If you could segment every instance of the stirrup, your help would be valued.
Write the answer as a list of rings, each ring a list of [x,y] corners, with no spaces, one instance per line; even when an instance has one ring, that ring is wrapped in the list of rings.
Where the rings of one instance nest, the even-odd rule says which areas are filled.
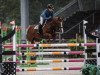
[[[38,31],[37,34],[40,34]]]

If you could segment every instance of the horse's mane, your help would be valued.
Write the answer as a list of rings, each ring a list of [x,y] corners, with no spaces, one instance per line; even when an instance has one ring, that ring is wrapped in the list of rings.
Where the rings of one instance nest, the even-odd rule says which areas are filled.
[[[60,23],[62,19],[59,17],[55,17],[50,21],[45,24],[46,25],[51,26],[55,26],[59,23]]]

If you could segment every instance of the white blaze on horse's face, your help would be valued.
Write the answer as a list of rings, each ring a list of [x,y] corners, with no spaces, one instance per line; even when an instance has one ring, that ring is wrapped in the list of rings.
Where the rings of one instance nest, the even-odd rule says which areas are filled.
[[[61,23],[61,33],[63,33],[64,32],[63,27],[62,21]]]
[[[63,20],[61,17],[58,17],[58,23],[60,26],[61,28],[62,26],[61,25]]]
[[[58,19],[59,23],[63,21],[64,20],[60,17],[58,17]]]
[[[58,21],[60,26],[59,25],[61,32],[62,34],[63,32],[63,23],[62,25],[63,19],[60,17],[58,17]]]

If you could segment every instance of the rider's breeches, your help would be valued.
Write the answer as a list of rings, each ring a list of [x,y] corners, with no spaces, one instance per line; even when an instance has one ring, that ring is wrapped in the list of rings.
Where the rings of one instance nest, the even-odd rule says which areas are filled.
[[[40,22],[39,22],[42,26],[44,21],[43,19],[44,18],[40,16]]]

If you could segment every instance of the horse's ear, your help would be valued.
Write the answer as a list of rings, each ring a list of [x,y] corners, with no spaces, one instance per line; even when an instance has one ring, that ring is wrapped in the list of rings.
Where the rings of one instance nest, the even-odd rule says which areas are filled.
[[[60,21],[63,21],[63,18],[62,17],[58,17],[59,22]]]

